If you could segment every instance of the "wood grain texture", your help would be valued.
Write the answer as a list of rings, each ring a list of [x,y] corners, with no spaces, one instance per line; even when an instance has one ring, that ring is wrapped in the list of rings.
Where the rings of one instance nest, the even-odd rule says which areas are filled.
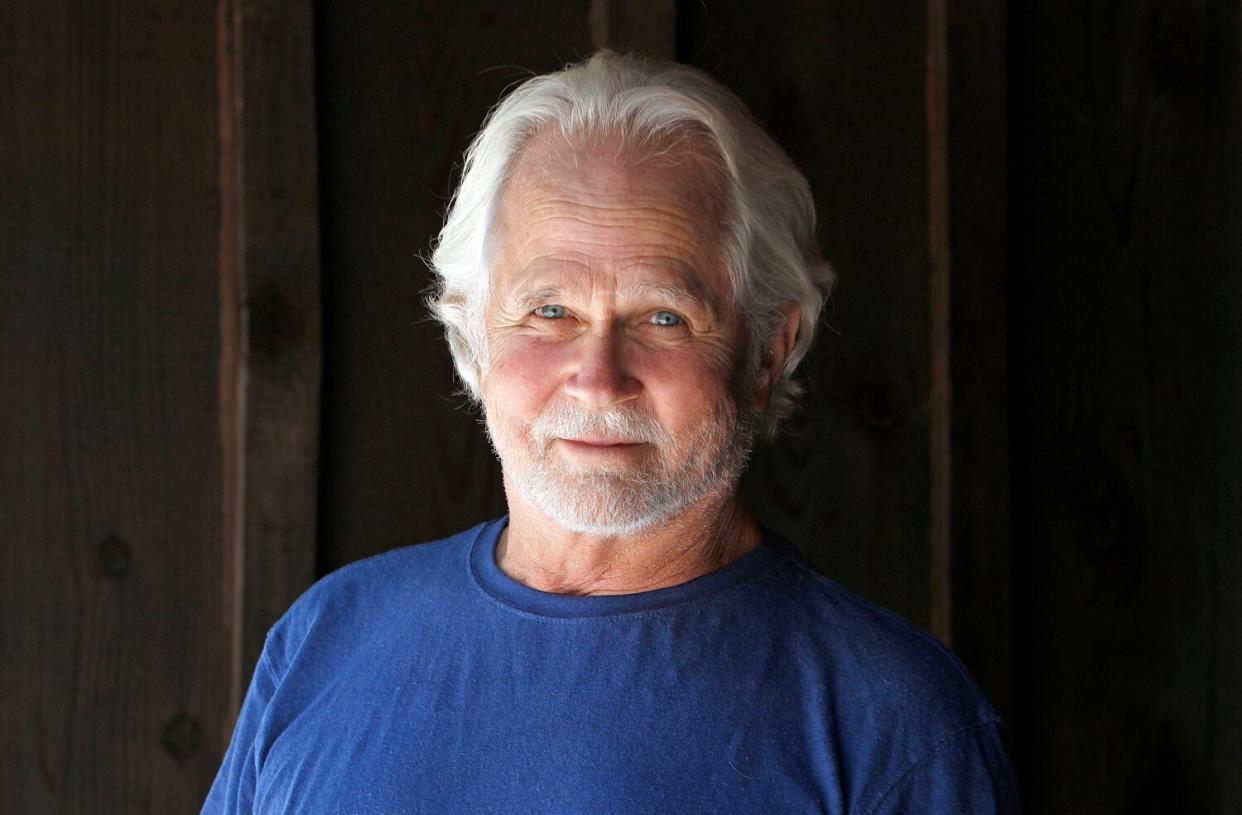
[[[0,237],[0,427],[4,435],[0,477],[0,811],[18,813],[195,812],[216,768],[210,745],[227,708],[228,651],[220,590],[223,581],[216,367],[218,360],[217,257],[219,218],[215,11],[212,3],[19,3],[7,6],[0,24]]]
[[[1012,630],[1009,489],[1008,366],[1008,291],[1006,5],[998,0],[950,0],[947,6],[950,210],[949,226],[953,260],[950,300],[952,482],[950,531],[954,646],[1006,723],[1011,719]]]
[[[756,454],[746,481],[746,491],[763,519],[795,541],[818,567],[847,585],[925,626],[929,616],[929,511],[927,144],[924,102],[924,8],[910,5],[897,14],[885,5],[748,2],[706,5],[691,1],[678,4],[679,58],[707,69],[737,92],[810,178],[821,218],[819,240],[842,280],[801,374],[807,388],[805,405],[773,447]]]
[[[227,204],[236,208],[241,271],[236,300],[230,304],[240,315],[242,411],[241,581],[237,679],[248,682],[270,627],[314,578],[317,553],[318,452],[320,429],[321,345],[320,250],[312,14],[309,0],[269,0],[234,6],[234,59],[237,66],[236,91],[241,111],[235,122],[237,195]]]
[[[949,156],[950,140],[947,11],[945,0],[927,0],[925,7],[924,76],[924,107],[926,120],[928,299],[928,350],[929,512],[929,630],[945,644],[951,644],[953,629],[951,555],[952,468],[951,463],[951,311],[952,255],[950,243],[950,216],[951,204]]]
[[[1242,806],[1242,702],[1239,693],[1239,542],[1242,537],[1238,432],[1240,230],[1242,28],[1237,2],[1063,3],[1047,7],[1011,6],[1013,297],[1012,431],[1018,745],[1030,812],[1229,813]]]
[[[570,2],[452,4],[428,1],[419,3],[324,4],[317,10],[318,72],[321,132],[325,293],[325,362],[321,572],[392,547],[440,538],[506,511],[497,466],[476,415],[457,397],[448,351],[422,300],[432,279],[421,260],[439,228],[464,147],[505,87],[535,71],[549,71],[590,51],[585,4]]]

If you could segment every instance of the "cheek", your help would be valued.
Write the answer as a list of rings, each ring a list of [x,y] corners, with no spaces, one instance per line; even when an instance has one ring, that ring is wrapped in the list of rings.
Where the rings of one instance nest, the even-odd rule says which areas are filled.
[[[555,345],[526,337],[510,337],[493,345],[491,365],[483,384],[485,399],[489,404],[495,404],[505,415],[521,415],[537,409],[545,404],[556,385],[554,373],[562,363],[563,350]]]
[[[648,400],[658,419],[665,427],[671,430],[698,423],[713,412],[722,400],[733,398],[730,388],[731,368],[725,359],[706,358],[698,353],[667,353],[643,356],[640,367],[640,375],[643,380]]]

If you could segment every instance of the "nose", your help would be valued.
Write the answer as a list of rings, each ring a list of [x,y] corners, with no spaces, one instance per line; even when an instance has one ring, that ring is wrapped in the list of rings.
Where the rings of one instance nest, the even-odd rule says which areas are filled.
[[[611,406],[636,397],[641,389],[640,381],[630,373],[626,364],[623,351],[624,338],[611,329],[585,332],[575,339],[577,355],[565,384],[566,394],[588,406],[596,408]]]

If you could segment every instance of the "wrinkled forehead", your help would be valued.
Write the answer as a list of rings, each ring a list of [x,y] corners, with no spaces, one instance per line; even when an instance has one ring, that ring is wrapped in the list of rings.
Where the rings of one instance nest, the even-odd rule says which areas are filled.
[[[568,178],[603,179],[611,189],[635,188],[644,177],[658,181],[668,178],[676,179],[678,195],[694,208],[701,226],[713,230],[723,230],[728,213],[729,192],[723,162],[713,142],[699,130],[688,125],[656,133],[624,136],[612,132],[572,134],[558,127],[546,127],[526,139],[510,164],[500,191],[498,216],[521,214],[508,207],[514,187]]]
[[[512,162],[500,195],[492,232],[492,259],[498,259],[504,248],[516,249],[545,212],[541,205],[552,199],[562,204],[560,225],[573,228],[573,207],[580,208],[582,222],[607,222],[610,212],[639,217],[642,223],[667,236],[681,236],[686,244],[693,244],[702,250],[692,270],[712,279],[724,273],[725,287],[729,289],[723,248],[727,227],[727,188],[714,145],[703,135],[687,130],[652,137],[624,139],[614,134],[572,137],[558,129],[546,128],[527,141]]]
[[[525,139],[509,165],[508,178],[543,168],[577,167],[588,160],[618,168],[645,167],[692,169],[702,174],[701,183],[719,196],[726,191],[724,164],[720,153],[712,139],[700,124],[686,123],[651,131],[632,127],[623,132],[615,130],[591,130],[575,132],[565,127],[547,125]]]

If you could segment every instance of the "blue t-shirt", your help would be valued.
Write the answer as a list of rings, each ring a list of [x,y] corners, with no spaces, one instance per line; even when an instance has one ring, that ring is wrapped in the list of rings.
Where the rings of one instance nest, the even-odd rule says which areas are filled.
[[[576,597],[539,592],[508,578],[495,564],[494,547],[506,520],[499,519],[438,542],[393,551],[338,570],[313,586],[271,630],[218,778],[204,806],[204,813],[972,813],[1017,812],[1016,798],[995,715],[954,657],[926,634],[812,571],[789,544],[775,536],[723,569],[675,587],[629,595]]]

